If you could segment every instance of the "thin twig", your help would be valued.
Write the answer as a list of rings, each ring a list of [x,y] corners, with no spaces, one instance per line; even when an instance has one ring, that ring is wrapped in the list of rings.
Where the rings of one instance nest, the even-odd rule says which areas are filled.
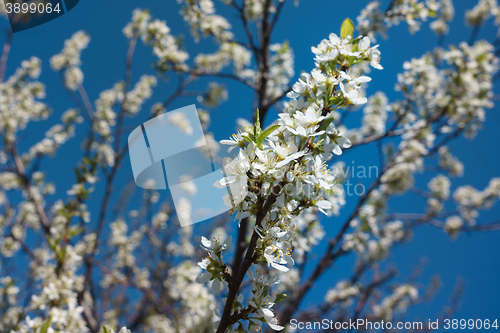
[[[0,60],[0,83],[4,82],[7,61],[10,53],[13,37],[13,33],[10,29],[6,34],[7,34],[5,44],[4,42],[2,53]]]

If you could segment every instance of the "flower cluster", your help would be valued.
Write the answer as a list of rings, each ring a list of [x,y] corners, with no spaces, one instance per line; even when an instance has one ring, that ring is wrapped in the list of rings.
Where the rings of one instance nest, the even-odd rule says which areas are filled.
[[[363,109],[362,127],[361,130],[363,135],[366,136],[377,134],[384,134],[386,131],[386,124],[390,107],[386,95],[382,92],[378,92],[370,97],[367,104]]]
[[[449,52],[445,52],[443,57],[449,65],[453,66],[457,70],[448,75],[451,77],[448,88],[449,94],[454,97],[451,109],[447,111],[450,115],[451,120],[449,124],[457,125],[459,127],[467,127],[465,133],[468,138],[474,137],[480,125],[485,119],[485,109],[493,107],[492,99],[493,76],[500,68],[500,60],[494,54],[494,47],[486,41],[479,41],[470,46],[462,41],[457,48],[452,47]],[[461,82],[467,82],[466,86]]]
[[[343,242],[343,249],[347,251],[354,251],[363,259],[370,262],[379,261],[385,259],[389,253],[390,249],[396,244],[408,238],[408,233],[403,222],[398,220],[392,221],[386,221],[382,211],[374,212],[373,208],[380,204],[380,199],[378,204],[375,199],[372,199],[369,205],[364,206],[359,219],[354,219],[351,223],[351,227],[356,228],[353,232],[346,235]],[[374,198],[381,193],[374,191],[372,195]]]
[[[394,289],[393,294],[383,299],[382,303],[374,307],[374,313],[377,318],[382,319],[388,321],[392,320],[397,314],[405,313],[409,305],[418,298],[418,290],[413,285],[405,284]]]
[[[440,212],[443,208],[443,201],[448,200],[450,193],[450,189],[451,183],[448,177],[443,175],[439,175],[430,180],[428,185],[430,192],[431,196],[427,199],[427,203],[429,208],[429,212],[433,214]]]
[[[440,3],[439,18],[435,20],[430,24],[430,28],[438,35],[442,35],[447,34],[449,30],[449,25],[448,27],[449,22],[453,20],[455,10],[454,9],[453,4],[451,0],[440,0],[439,3]]]
[[[456,176],[461,177],[463,174],[464,167],[462,163],[455,157],[451,153],[448,147],[440,147],[438,151],[439,153],[439,166],[442,170],[447,172],[451,176]]]
[[[255,21],[256,20],[261,19],[266,9],[266,0],[244,0],[244,6],[243,6],[245,18],[249,20]],[[269,6],[268,10],[271,14],[276,12],[276,6],[274,2],[269,2],[268,5]],[[221,0],[226,4],[230,5],[234,2],[231,0]],[[298,6],[299,0],[294,0],[295,6]],[[281,6],[284,1],[285,0],[278,0]]]
[[[181,14],[186,22],[188,22],[191,27],[191,32],[196,41],[199,40],[199,31],[205,36],[213,36],[222,41],[226,41],[233,38],[233,34],[230,30],[231,26],[225,17],[215,14],[215,8],[213,2],[210,0],[178,0],[177,3],[183,3],[184,5],[181,11]]]
[[[461,217],[454,215],[456,216],[451,216],[446,219],[445,224],[445,229],[452,239],[455,239],[458,235],[464,224],[464,223]]]
[[[475,224],[479,209],[490,208],[497,198],[497,182],[495,178],[483,192],[468,186],[460,187],[452,193],[450,178],[443,175],[436,176],[428,183],[429,191],[413,190],[423,196],[427,203],[427,214],[401,215],[403,220],[390,217],[385,211],[386,204],[391,196],[404,193],[415,187],[415,173],[424,171],[426,158],[438,152],[437,170],[446,172],[451,176],[462,176],[463,165],[442,143],[441,137],[458,135],[464,133],[466,137],[473,137],[485,119],[485,109],[493,107],[492,98],[493,75],[498,70],[499,60],[493,53],[494,47],[485,41],[477,41],[472,46],[462,42],[458,47],[452,46],[447,50],[438,49],[434,54],[428,54],[404,63],[404,72],[398,76],[397,90],[401,91],[406,100],[389,103],[378,95],[371,98],[369,104],[365,107],[362,125],[356,136],[369,139],[381,135],[402,135],[395,154],[390,147],[385,151],[389,160],[380,177],[380,186],[369,193],[365,202],[360,208],[358,216],[351,222],[354,231],[344,236],[343,249],[356,251],[363,260],[379,260],[385,257],[391,246],[407,239],[411,226],[410,221],[417,225],[426,221],[440,227],[454,237],[466,226]],[[392,111],[397,118],[391,130],[387,130],[387,111]],[[452,197],[459,211],[444,212],[445,204]],[[447,221],[441,222],[441,217]]]
[[[37,317],[32,319],[28,316],[20,331],[23,332],[28,332],[30,327],[34,329],[42,324],[43,318],[51,318],[51,326],[58,330],[63,330],[67,332],[89,332],[83,317],[84,308],[78,300],[78,292],[82,292],[83,282],[83,276],[76,273],[82,262],[81,250],[83,249],[83,243],[74,246],[66,245],[64,252],[55,252],[40,249],[36,254],[38,261],[32,262],[33,275],[40,281],[40,292],[32,296],[31,302],[30,306],[31,310],[37,310],[45,316]],[[58,256],[64,256],[64,267],[57,269]]]
[[[248,305],[257,310],[257,316],[256,316],[249,320],[249,324],[255,333],[261,331],[263,322],[267,322],[272,329],[278,331],[283,329],[284,327],[279,325],[276,317],[271,309],[275,304],[287,296],[283,294],[279,294],[271,296],[268,292],[270,286],[279,283],[277,279],[266,276],[265,273],[258,271],[255,275],[250,269],[247,274],[252,284],[253,292],[253,296]],[[243,300],[243,295],[240,295],[238,300],[240,304]]]
[[[293,222],[295,229],[294,239],[292,243],[293,247],[293,256],[295,261],[299,263],[303,263],[305,259],[305,255],[324,238],[325,234],[323,227],[319,221],[317,214],[317,210],[313,208],[303,209],[298,216],[293,217]],[[333,212],[337,205],[343,205],[344,201],[338,198],[334,198],[325,193],[327,201],[331,202],[332,208],[326,212],[328,213]]]
[[[201,269],[190,261],[183,261],[170,270],[168,276],[164,282],[164,287],[168,289],[168,296],[180,303],[177,314],[181,320],[181,328],[187,332],[198,332],[209,331],[213,326],[213,322],[217,320],[216,313],[216,299],[209,289],[195,281],[196,276],[200,273]],[[179,326],[178,322],[170,319],[168,315],[158,315],[156,319],[152,317],[150,327],[161,327],[160,332],[166,332],[175,331]]]
[[[203,95],[198,96],[198,101],[204,105],[208,107],[215,107],[219,105],[223,101],[227,100],[228,94],[225,86],[211,81],[208,85],[207,90]]]
[[[404,111],[410,103],[423,112],[425,121],[447,116],[449,121],[438,129],[442,133],[449,133],[458,128],[462,128],[467,137],[473,137],[484,120],[485,109],[494,107],[491,101],[493,94],[491,90],[493,76],[499,67],[499,59],[493,54],[494,46],[484,41],[479,41],[470,46],[463,42],[457,47],[451,46],[449,50],[442,52],[442,58],[452,67],[443,69],[438,68],[439,59],[435,59],[430,53],[418,59],[414,59],[404,64],[405,72],[399,75],[396,89],[403,92],[407,100],[397,111],[405,116],[413,128],[420,130],[426,123],[413,114]]]
[[[2,111],[0,114],[0,132],[7,143],[15,141],[17,131],[25,128],[30,121],[34,121],[46,119],[50,113],[50,108],[39,100],[45,98],[45,86],[36,80],[39,76],[41,72],[41,60],[33,56],[31,59],[23,61],[21,65],[11,77],[0,85],[0,92],[2,96],[0,100],[0,108]]]
[[[499,8],[496,0],[480,0],[474,7],[466,12],[466,21],[468,25],[475,26],[479,26],[488,19],[493,16],[494,17],[499,15]]]
[[[484,189],[453,185],[450,177],[463,176],[464,166],[446,145],[461,133],[471,139],[485,121],[486,109],[493,108],[493,86],[500,63],[496,54],[497,42],[475,41],[435,50],[405,63],[395,88],[403,97],[391,103],[382,91],[366,97],[369,67],[381,69],[379,49],[371,44],[378,33],[383,35],[390,26],[406,21],[411,32],[418,30],[422,21],[434,18],[429,27],[442,37],[455,13],[451,0],[396,0],[384,11],[376,1],[370,2],[357,19],[361,36],[354,38],[352,21],[345,20],[339,36],[333,34],[312,49],[316,66],[290,86],[294,71],[294,55],[288,41],[277,43],[262,37],[273,30],[284,0],[221,0],[249,28],[244,42],[236,37],[229,20],[216,13],[214,0],[178,0],[182,15],[196,41],[205,36],[214,37],[215,51],[190,55],[164,21],[153,19],[147,10],[136,10],[123,32],[129,40],[125,80],[102,92],[93,104],[84,92],[81,54],[91,39],[83,32],[76,32],[50,61],[76,106],[57,116],[61,119],[38,140],[32,140],[31,121],[49,117],[44,86],[38,80],[42,62],[35,57],[21,63],[21,67],[4,81],[5,65],[0,68],[0,130],[3,148],[0,152],[0,252],[3,276],[0,280],[0,331],[16,333],[43,332],[69,332],[131,333],[123,324],[134,330],[152,332],[213,332],[213,323],[232,332],[261,332],[267,328],[282,330],[290,317],[303,309],[303,297],[329,266],[345,255],[357,255],[354,274],[334,283],[325,292],[324,302],[302,313],[308,316],[332,311],[337,322],[351,314],[375,320],[394,320],[419,301],[417,288],[408,284],[383,287],[394,275],[378,271],[395,246],[409,239],[414,228],[428,223],[445,231],[452,239],[466,231],[498,229],[498,223],[481,224],[480,211],[491,208],[500,198],[500,178],[493,178]],[[228,98],[224,84],[210,81],[205,91],[187,89],[188,85],[206,76],[235,80],[258,92],[254,102],[261,105],[253,122],[237,119],[239,133],[221,143],[232,157],[223,163],[222,178],[213,185],[230,189],[224,200],[239,224],[238,241],[231,244],[228,218],[218,218],[209,226],[179,226],[178,220],[190,220],[196,213],[188,199],[178,202],[175,214],[171,202],[152,189],[138,193],[135,184],[128,184],[120,194],[114,192],[126,149],[127,116],[147,116],[142,109],[160,80],[145,74],[136,82],[130,80],[134,51],[139,38],[153,50],[155,70],[161,75],[172,71],[179,75],[179,86],[171,97],[152,106],[152,115],[164,113],[176,96],[198,96],[205,107],[215,107]],[[327,236],[321,215],[337,215],[346,202],[346,192],[338,190],[342,182],[350,180],[340,159],[343,149],[377,142],[380,170],[375,181],[360,196],[357,204],[314,269],[311,250]],[[58,190],[59,198],[52,197],[56,187],[39,167],[76,133],[85,117],[91,130],[82,144],[81,158],[75,163],[75,181]],[[492,16],[500,23],[497,1],[482,0],[466,14],[466,22],[476,29]],[[400,212],[391,205],[394,196],[414,196],[423,206],[415,213]],[[185,134],[195,130],[182,114],[171,111],[169,120]],[[277,119],[264,128],[264,117],[285,95],[289,96]],[[180,186],[188,193],[196,193],[198,187],[187,177]],[[361,109],[359,129],[344,116]],[[209,112],[198,109],[204,131],[210,124]],[[212,153],[220,148],[210,132],[205,135]],[[197,229],[206,232],[198,247]],[[358,185],[365,186],[368,180],[359,178]],[[278,322],[277,305],[284,316]],[[358,314],[356,303],[365,306]],[[4,61],[9,47],[4,47]],[[225,309],[220,311],[220,297]],[[267,19],[268,31],[262,28]]]
[[[271,99],[277,98],[282,95],[284,91],[288,88],[291,79],[295,73],[293,69],[294,67],[294,62],[293,51],[287,42],[280,44],[274,44],[270,46],[270,50],[274,53],[270,59],[271,67],[267,83],[268,93]]]
[[[129,115],[133,115],[137,114],[140,110],[144,102],[151,97],[152,93],[152,88],[156,86],[157,80],[154,76],[144,75],[140,79],[136,84],[134,88],[125,95],[123,102],[123,108]]]
[[[335,287],[328,290],[324,298],[327,303],[331,304],[335,304],[342,303],[344,307],[351,302],[353,298],[360,294],[362,290],[359,284],[354,284],[347,280],[339,281]]]
[[[82,84],[84,75],[80,68],[81,64],[80,56],[82,51],[87,47],[90,41],[90,37],[83,31],[78,31],[68,40],[66,40],[63,50],[58,54],[53,56],[50,60],[51,65],[54,70],[63,71],[65,86],[71,90],[76,90]]]
[[[116,153],[111,146],[113,138],[113,128],[116,124],[117,113],[115,110],[120,105],[127,114],[133,116],[139,111],[143,103],[152,95],[152,88],[156,85],[157,81],[154,76],[143,75],[132,90],[128,92],[124,91],[124,84],[120,82],[114,85],[112,89],[106,90],[101,93],[98,100],[95,103],[96,107],[92,124],[94,132],[102,137],[103,140],[97,141],[91,143],[91,148],[97,153],[100,164],[112,166],[115,164]]]
[[[235,135],[232,140],[222,140],[222,144],[230,145],[229,152],[238,147],[235,158],[226,162],[223,169],[225,177],[214,185],[221,187],[230,185],[231,195],[225,201],[238,220],[245,218],[256,217],[254,233],[258,235],[254,251],[255,260],[286,273],[293,264],[292,251],[296,237],[295,219],[307,221],[307,211],[314,210],[326,213],[334,207],[330,199],[336,203],[338,198],[331,195],[336,176],[326,163],[334,154],[342,154],[342,148],[350,147],[350,141],[341,135],[334,125],[332,112],[349,104],[366,104],[366,98],[360,95],[362,83],[370,81],[369,77],[361,76],[349,67],[365,62],[380,70],[378,46],[371,47],[369,38],[346,36],[342,38],[332,33],[328,38],[312,49],[316,57],[316,68],[309,74],[304,73],[288,95],[292,99],[286,106],[278,121],[265,130],[261,129],[258,115],[254,125]],[[261,285],[254,287],[254,297],[250,304],[252,312],[258,315],[274,329],[280,329],[271,310],[277,296],[270,296]],[[201,243],[210,252],[209,260],[205,259],[199,265],[208,270],[199,277],[200,283],[210,279],[224,281],[224,265],[206,239]],[[311,240],[298,238],[302,248],[308,247],[323,236],[319,228],[317,236]],[[265,274],[258,278],[263,281],[269,281]],[[240,312],[249,312],[241,306]],[[220,248],[217,240],[215,248]]]
[[[228,248],[232,240],[230,235],[221,245],[216,238],[209,240],[203,236],[201,243],[203,248],[208,251],[209,257],[204,259],[197,264],[206,271],[197,276],[196,282],[201,283],[212,281],[212,288],[214,292],[219,292],[227,286],[227,269],[224,264],[222,258],[222,252]]]
[[[402,21],[407,22],[410,33],[414,33],[420,29],[421,22],[426,20],[430,17],[437,17],[439,12],[439,17],[431,23],[431,27],[437,34],[441,35],[447,33],[448,29],[448,22],[453,19],[454,9],[451,0],[428,0],[424,1],[418,0],[398,0],[390,2],[392,3],[385,11],[381,10],[379,1],[371,1],[361,12],[357,19],[357,24],[356,28],[363,34],[367,35],[374,41],[378,33],[387,39],[387,29],[392,26],[397,25]]]
[[[50,130],[46,132],[46,137],[29,149],[29,157],[26,156],[25,160],[46,155],[53,155],[59,147],[72,137],[74,136],[75,130],[75,124],[83,123],[83,116],[82,118],[77,110],[72,109],[65,112],[61,118],[62,124],[54,125]]]
[[[185,61],[189,58],[188,53],[182,50],[177,39],[170,33],[170,29],[165,22],[157,19],[152,20],[148,10],[135,9],[132,16],[132,22],[128,23],[122,32],[129,38],[141,38],[143,42],[149,44],[153,50],[153,53],[158,59],[156,66],[159,70],[164,71],[172,67],[176,69],[186,69]]]
[[[486,188],[482,192],[469,185],[458,187],[453,194],[453,198],[457,203],[459,212],[461,216],[468,224],[473,225],[475,224],[479,209],[487,209],[491,207],[500,196],[500,178],[492,178]]]
[[[225,67],[232,63],[234,66],[234,70],[236,74],[244,78],[251,78],[255,75],[253,70],[245,69],[245,66],[250,65],[251,53],[247,49],[240,45],[232,42],[224,42],[219,45],[219,48],[216,52],[209,54],[202,53],[198,54],[194,60],[196,72],[197,71],[204,73],[218,73]]]

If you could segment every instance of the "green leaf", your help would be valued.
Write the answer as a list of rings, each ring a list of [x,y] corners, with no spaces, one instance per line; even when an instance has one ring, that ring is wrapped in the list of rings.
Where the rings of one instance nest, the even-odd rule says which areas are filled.
[[[263,290],[262,294],[266,296],[268,295],[269,288],[270,287],[266,285],[263,289]]]
[[[57,250],[57,246],[56,241],[52,240],[51,238],[47,238],[47,240],[51,249],[56,252],[57,252],[58,248]]]
[[[57,251],[56,253],[58,256],[61,262],[64,262],[66,254],[67,247],[66,246],[61,250],[63,251]]]
[[[85,230],[84,229],[84,228],[80,226],[75,226],[71,228],[69,232],[69,237],[71,238],[76,236]]]
[[[277,303],[283,300],[287,297],[287,294],[281,293],[282,294],[277,294],[276,297],[275,303]]]
[[[76,167],[74,167],[74,171],[77,179],[77,182],[81,182],[79,181],[83,178],[82,177],[80,170]]]
[[[250,143],[255,141],[254,137],[252,133],[248,133],[248,137],[247,135],[243,135],[243,139],[244,138]]]
[[[52,318],[50,317],[49,319],[42,324],[40,331],[40,333],[47,333],[48,329],[48,328],[52,326]]]
[[[260,147],[264,141],[269,135],[280,127],[280,125],[274,125],[265,130],[258,138],[257,142],[257,146]]]
[[[354,29],[354,25],[351,19],[347,18],[343,21],[343,22],[341,26],[341,30],[340,34],[342,39],[348,38],[346,37],[349,36],[353,37]]]
[[[111,333],[111,330],[109,329],[105,326],[103,326],[103,333]]]
[[[339,96],[334,96],[329,98],[329,104],[333,106],[337,106],[341,101],[344,101],[342,100],[344,99]]]
[[[322,130],[326,130],[326,129],[334,119],[334,117],[331,117],[324,119],[321,125],[320,130],[320,131]]]
[[[256,117],[254,125],[254,138],[258,138],[260,136],[261,132],[260,115],[259,116],[260,112],[258,108],[256,112]]]

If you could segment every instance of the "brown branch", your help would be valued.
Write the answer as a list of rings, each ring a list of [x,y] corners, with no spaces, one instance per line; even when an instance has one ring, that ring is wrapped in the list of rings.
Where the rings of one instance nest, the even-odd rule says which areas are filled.
[[[246,3],[244,0],[241,7],[237,5],[233,0],[231,4],[234,8],[236,8],[240,15],[241,20],[250,45],[258,64],[260,61],[260,54],[258,49],[254,41],[252,32],[249,26],[248,21],[245,15],[245,9]]]
[[[237,275],[228,286],[229,290],[225,305],[219,326],[216,333],[222,333],[226,332],[227,328],[234,323],[233,319],[231,315],[232,306],[236,298],[236,295],[245,276],[247,271],[255,261],[257,259],[254,252],[259,237],[260,237],[256,231],[254,231],[246,253],[243,262],[242,266],[239,270]],[[260,228],[263,220],[275,202],[281,191],[275,192],[274,187],[266,201],[260,195],[258,199],[258,207],[260,207],[256,215],[256,219],[255,228]],[[281,182],[281,187],[283,187],[283,182]]]
[[[7,34],[5,44],[4,42],[2,53],[0,60],[0,83],[4,82],[7,61],[10,53],[13,37],[13,33],[10,29],[6,34]]]
[[[83,86],[83,85],[80,84],[78,87],[78,90],[82,98],[85,108],[90,119],[93,120],[94,118],[94,111],[91,103],[89,99],[86,91]]]
[[[301,285],[297,294],[293,300],[287,306],[283,311],[279,317],[282,322],[289,322],[293,314],[297,309],[303,299],[305,295],[308,291],[314,284],[317,279],[331,264],[335,259],[343,255],[347,254],[347,251],[340,250],[334,254],[330,252],[325,252],[325,253],[317,266],[306,282]]]
[[[12,156],[16,167],[16,172],[21,181],[21,184],[27,193],[29,199],[34,205],[41,224],[47,235],[50,234],[50,224],[44,208],[35,195],[26,174],[25,167],[18,153],[14,143],[13,142],[11,149]]]
[[[198,71],[196,70],[184,70],[176,69],[177,72],[193,75],[196,77],[214,77],[232,79],[244,84],[253,89],[257,91],[258,87],[256,84],[249,80],[244,79],[234,74],[228,73],[218,73],[214,72],[214,73]]]
[[[353,315],[353,321],[356,321],[361,313],[365,305],[375,289],[380,286],[391,280],[392,278],[396,276],[396,272],[392,269],[390,272],[381,277],[375,276],[372,281],[365,289],[356,306],[355,311]]]
[[[254,52],[259,68],[262,68],[261,73],[261,79],[265,73],[269,73],[269,61],[268,57],[270,40],[270,30],[267,39],[263,36],[262,37],[263,42],[259,51],[253,42],[252,34],[248,26],[248,23],[244,14],[245,6],[245,2],[243,2],[242,8],[233,3],[233,6],[239,10],[241,18],[251,45],[254,45]],[[232,267],[233,269],[233,275],[237,275],[243,259],[243,254],[247,246],[246,239],[248,222],[248,218],[245,218],[241,221],[239,229],[235,255]],[[258,92],[258,100],[259,118],[262,125],[265,121],[267,111],[272,103],[267,103],[267,74],[266,75],[266,81],[261,80]],[[267,22],[269,18],[267,9],[264,18],[264,22]],[[271,2],[267,0],[266,7],[270,6]],[[264,26],[261,33],[266,34]],[[279,12],[275,13],[275,17]],[[267,23],[263,25],[267,27]]]
[[[73,102],[77,107],[82,115],[86,115],[85,119],[92,125],[93,117],[93,112],[89,112],[89,109],[87,109],[85,104],[80,100],[75,92],[68,88],[64,82],[64,71],[62,70],[60,71],[59,72],[60,80],[63,87]],[[85,109],[86,113],[84,111]]]
[[[134,37],[130,43],[126,59],[125,82],[125,96],[118,118],[118,122],[115,134],[115,163],[110,172],[106,177],[105,193],[101,203],[96,232],[96,239],[88,257],[84,259],[87,269],[84,285],[86,286],[91,283],[92,270],[94,266],[94,259],[99,245],[100,235],[104,225],[108,204],[111,196],[113,183],[116,174],[119,168],[121,161],[127,150],[126,147],[120,150],[121,140],[121,133],[123,124],[123,120],[126,112],[125,105],[128,91],[129,93],[131,82],[131,78],[132,60],[136,44],[137,37]],[[97,332],[98,328],[97,327],[91,331]],[[93,322],[88,320],[89,325]]]
[[[217,333],[224,333],[228,327],[234,323],[234,321],[230,314],[236,295],[247,271],[251,267],[252,263],[256,260],[254,252],[258,238],[260,237],[256,231],[254,231],[245,256],[241,269],[239,269],[237,277],[229,285],[229,292]],[[257,206],[260,207],[256,215],[255,229],[261,227],[261,223],[276,201],[282,190],[286,184],[286,178],[273,187],[270,192],[269,197],[263,203],[263,198],[259,195]],[[311,149],[315,137],[311,135],[305,143],[301,150],[307,150]],[[329,106],[325,106],[322,111],[322,116],[326,116],[330,110]],[[319,124],[317,130],[318,132],[324,121],[323,119]],[[300,163],[305,155],[298,158],[297,163]],[[293,163],[291,163],[290,170],[292,167]]]
[[[409,131],[411,129],[407,129],[403,128],[398,130],[388,131],[384,134],[374,135],[370,136],[358,141],[352,143],[352,147],[364,145],[370,143],[381,140],[381,139],[389,137],[399,136]]]
[[[267,84],[269,77],[270,66],[269,59],[269,51],[271,31],[271,27],[269,23],[269,16],[270,12],[271,0],[266,0],[264,7],[264,13],[262,22],[261,37],[260,57],[261,61],[259,65],[260,65],[260,79],[259,84],[260,86],[257,93],[260,105],[259,106],[259,115],[260,119],[264,119],[269,108],[267,101]]]
[[[166,108],[178,97],[182,95],[184,91],[188,86],[196,77],[195,74],[190,74],[187,78],[181,81],[181,75],[179,75],[179,84],[175,92],[170,95],[163,103],[163,107]]]
[[[232,267],[232,271],[233,277],[237,275],[240,268],[243,257],[244,252],[247,246],[246,238],[248,226],[248,217],[241,220],[238,232],[238,236],[236,245],[236,249]]]
[[[131,81],[132,61],[138,36],[135,36],[131,39],[127,53],[126,60],[125,82],[124,93],[124,100],[122,104],[122,107],[119,113],[118,118],[115,136],[115,153],[117,153],[120,149],[121,140],[121,136],[124,118],[126,113],[125,106],[127,100],[127,96],[131,86]]]

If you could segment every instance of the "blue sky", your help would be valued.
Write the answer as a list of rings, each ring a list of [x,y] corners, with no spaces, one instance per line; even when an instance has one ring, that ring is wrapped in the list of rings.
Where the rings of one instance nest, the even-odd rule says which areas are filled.
[[[91,35],[90,45],[82,54],[85,87],[92,102],[96,99],[99,93],[124,77],[124,65],[127,42],[121,31],[131,16],[131,11],[140,4],[144,8],[150,8],[153,16],[167,21],[174,34],[184,34],[188,50],[194,54],[198,52],[212,52],[215,48],[212,42],[204,41],[196,44],[191,41],[187,24],[178,16],[179,6],[176,1],[130,0],[115,0],[101,1],[81,0],[77,7],[58,19],[32,29],[15,34],[7,71],[9,77],[21,61],[35,55],[43,60],[43,70],[40,80],[47,85],[47,101],[55,111],[48,121],[29,125],[29,133],[20,146],[26,148],[41,138],[46,130],[56,122],[64,111],[74,106],[62,87],[58,75],[49,66],[49,58],[62,49],[64,40],[82,28]],[[453,242],[442,231],[428,226],[417,230],[411,243],[397,248],[390,259],[397,265],[402,277],[406,276],[424,256],[428,260],[424,272],[418,281],[427,284],[435,273],[439,275],[444,285],[432,303],[417,306],[410,313],[409,318],[435,318],[448,301],[458,276],[464,277],[466,287],[460,310],[455,317],[459,319],[492,319],[500,317],[500,296],[499,233],[462,234]],[[310,71],[315,64],[309,47],[317,44],[331,32],[337,32],[344,17],[356,18],[360,10],[367,2],[359,1],[304,0],[298,8],[290,3],[286,5],[280,22],[273,35],[274,42],[289,40],[295,54],[295,70],[297,78],[301,70]],[[500,176],[499,166],[500,158],[498,145],[500,118],[497,107],[488,111],[484,128],[474,141],[459,139],[451,144],[452,152],[464,162],[465,176],[454,180],[456,185],[470,184],[482,190],[491,178]],[[368,89],[369,94],[382,89],[392,101],[400,97],[393,89],[397,73],[401,72],[403,62],[413,57],[419,57],[427,50],[437,45],[437,38],[424,22],[422,30],[414,35],[409,35],[406,23],[389,29],[389,40],[378,39],[382,56],[381,60],[384,70],[371,72],[372,82]],[[233,133],[235,121],[238,117],[250,118],[252,93],[241,85],[228,82],[230,99],[213,111],[211,130],[219,140]],[[55,181],[60,196],[69,188],[74,178],[72,166],[81,156],[79,146],[89,127],[85,124],[78,129],[76,137],[60,149],[55,158],[43,162],[42,168],[49,166],[48,178]],[[473,5],[474,1],[455,1],[456,14],[444,46],[469,39],[472,30],[464,26],[463,12]],[[154,74],[151,64],[154,60],[150,49],[140,44],[135,55],[132,78],[135,83],[142,74]],[[351,276],[353,258],[343,259],[316,283],[330,286],[330,282]],[[346,155],[344,161],[367,166],[379,163],[375,148],[370,146]],[[356,203],[357,197],[351,197],[341,215],[323,222],[329,236],[334,234]],[[151,101],[158,102],[166,99],[177,83],[177,79],[172,75],[168,83],[159,83]],[[422,206],[411,199],[395,198],[399,211],[412,212]],[[127,158],[120,172],[117,188],[133,178]],[[495,39],[496,30],[490,22],[479,32],[479,38]],[[322,287],[305,298],[304,305],[311,305],[324,295]],[[147,103],[141,114],[128,125],[135,125],[147,119],[151,103]],[[481,221],[488,222],[498,218],[500,210],[495,208],[483,215]],[[194,103],[194,98],[181,98],[172,104],[170,110]],[[429,176],[417,176],[418,183],[425,187]],[[270,110],[268,122],[276,118],[275,110]],[[242,37],[241,27],[235,22],[235,32]],[[202,89],[206,81],[195,83],[194,88]],[[350,121],[357,122],[362,113],[356,113]],[[98,200],[89,208],[95,215]],[[93,195],[97,199],[103,190],[97,188]],[[7,21],[2,20],[0,28],[9,28]]]

